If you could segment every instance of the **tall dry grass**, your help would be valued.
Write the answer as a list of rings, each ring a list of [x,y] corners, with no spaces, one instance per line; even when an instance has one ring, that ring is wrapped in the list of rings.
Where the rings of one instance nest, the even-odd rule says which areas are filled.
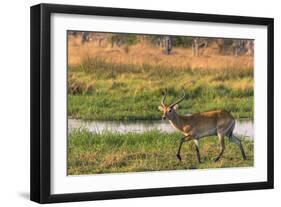
[[[154,47],[147,44],[140,44],[129,46],[113,47],[109,46],[105,47],[97,47],[94,42],[88,42],[81,45],[81,37],[68,36],[68,64],[70,67],[74,67],[82,63],[85,59],[100,58],[106,61],[118,64],[143,65],[148,64],[152,66],[156,65],[159,66],[170,66],[176,68],[205,69],[223,69],[227,68],[231,69],[242,68],[253,68],[253,57],[245,55],[243,56],[239,56],[219,55],[217,45],[212,45],[203,51],[201,56],[197,57],[192,56],[192,50],[189,48],[173,48],[171,55],[165,55],[162,48]]]

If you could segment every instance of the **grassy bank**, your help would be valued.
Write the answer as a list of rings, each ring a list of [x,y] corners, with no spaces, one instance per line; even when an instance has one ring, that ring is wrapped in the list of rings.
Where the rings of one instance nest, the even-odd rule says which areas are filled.
[[[177,99],[182,95],[181,89],[193,80],[195,84],[185,87],[186,99],[180,104],[179,113],[191,113],[218,109],[222,108],[231,112],[235,118],[253,118],[253,70],[250,68],[237,68],[213,69],[211,70],[198,68],[193,70],[185,67],[177,67],[153,65],[132,65],[116,64],[100,58],[94,58],[86,61],[78,67],[69,67],[68,88],[68,115],[75,118],[94,120],[122,120],[159,119],[160,113],[156,108],[160,103],[164,89],[168,89],[167,103],[171,103]]]
[[[182,148],[182,162],[179,162],[176,157],[179,138],[182,136],[178,133],[167,134],[156,131],[152,131],[141,133],[133,133],[121,134],[108,132],[101,134],[90,133],[84,130],[78,130],[70,133],[68,139],[68,174],[72,175],[102,173],[136,172],[145,171],[173,170],[188,169],[220,168],[233,167],[244,167],[253,166],[254,161],[253,152],[253,141],[247,140],[242,141],[248,159],[244,162],[237,146],[226,139],[226,149],[223,158],[216,163],[212,161],[219,154],[219,147],[217,138],[213,137],[209,137],[205,138],[200,141],[200,149],[203,163],[198,165],[197,161],[194,143],[192,142],[185,143]]]

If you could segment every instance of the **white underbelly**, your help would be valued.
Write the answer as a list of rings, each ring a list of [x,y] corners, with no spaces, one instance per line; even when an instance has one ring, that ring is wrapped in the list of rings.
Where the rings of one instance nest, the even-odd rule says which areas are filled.
[[[196,132],[196,137],[198,137],[198,138],[207,136],[216,135],[217,133],[217,128],[213,128],[211,129],[210,129],[202,131]]]

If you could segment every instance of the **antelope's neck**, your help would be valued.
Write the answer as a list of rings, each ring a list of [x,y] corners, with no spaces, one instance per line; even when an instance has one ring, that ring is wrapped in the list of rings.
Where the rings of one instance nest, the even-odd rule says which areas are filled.
[[[169,121],[174,128],[178,130],[183,131],[183,127],[184,127],[182,118],[177,114],[173,120],[169,120]]]

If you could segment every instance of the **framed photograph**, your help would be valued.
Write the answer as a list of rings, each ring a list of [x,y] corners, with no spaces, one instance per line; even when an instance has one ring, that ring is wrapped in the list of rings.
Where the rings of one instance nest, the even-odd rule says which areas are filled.
[[[31,6],[31,200],[42,203],[111,199],[231,191],[262,189],[273,189],[273,19],[269,18],[187,13],[160,11],[45,4]]]

